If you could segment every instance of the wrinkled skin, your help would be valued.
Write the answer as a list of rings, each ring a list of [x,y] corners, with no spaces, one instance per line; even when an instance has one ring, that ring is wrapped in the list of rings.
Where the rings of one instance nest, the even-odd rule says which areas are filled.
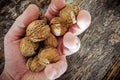
[[[25,59],[22,55],[19,48],[21,39],[22,36],[25,35],[25,30],[28,24],[37,19],[39,15],[39,11],[38,7],[32,4],[28,6],[28,7],[16,20],[6,35],[4,39],[5,58],[5,65],[3,73],[1,74],[1,78],[4,80],[53,80],[59,77],[66,71],[67,67],[67,62],[65,56],[71,55],[72,54],[76,52],[80,47],[80,41],[78,37],[76,36],[78,35],[84,31],[86,29],[87,29],[91,21],[91,17],[89,13],[87,11],[83,10],[80,11],[77,17],[77,23],[71,27],[70,26],[69,32],[68,32],[62,37],[58,38],[58,50],[61,56],[60,57],[60,61],[56,62],[57,63],[50,64],[46,66],[45,70],[38,73],[32,72],[27,69],[25,63]],[[59,10],[63,8],[66,4],[65,5],[65,0],[59,0],[59,4],[57,4],[58,2],[58,0],[52,0],[45,15],[50,21],[56,14],[57,14]]]

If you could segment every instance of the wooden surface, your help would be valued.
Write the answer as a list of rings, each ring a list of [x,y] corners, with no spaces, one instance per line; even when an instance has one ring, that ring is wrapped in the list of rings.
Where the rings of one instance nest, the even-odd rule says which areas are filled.
[[[89,11],[91,13],[92,19],[92,23],[88,29],[82,34],[79,37],[81,41],[81,47],[79,51],[75,54],[67,57],[68,63],[68,68],[66,72],[59,78],[56,80],[103,80],[115,80],[119,78],[120,70],[120,1],[118,0],[83,0],[82,4],[81,5],[81,0],[68,0],[66,1],[71,2],[73,1],[73,3],[78,5],[82,8],[80,9],[85,9]],[[6,32],[7,32],[17,16],[19,16],[24,10],[28,4],[33,3],[37,4],[42,10],[43,11],[46,9],[48,4],[47,4],[43,1],[48,1],[49,4],[49,0],[33,0],[25,1],[15,0],[11,0],[11,1],[2,7],[0,13],[0,48],[2,57],[0,57],[0,66],[1,70],[3,69],[4,59],[2,53],[3,55],[3,38]],[[35,2],[37,1],[42,1],[40,2]],[[1,1],[0,3],[1,5]]]

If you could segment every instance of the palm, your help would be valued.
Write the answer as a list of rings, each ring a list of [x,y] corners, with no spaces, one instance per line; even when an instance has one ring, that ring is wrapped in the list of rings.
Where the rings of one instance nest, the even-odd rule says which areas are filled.
[[[20,40],[16,40],[16,41],[9,43],[7,43],[7,47],[5,44],[6,49],[5,47],[5,51],[9,51],[5,53],[9,53],[8,54],[9,57],[6,57],[7,65],[6,63],[6,68],[9,74],[13,75],[15,79],[22,78],[24,78],[24,76],[28,76],[26,77],[30,78],[30,80],[36,80],[33,78],[38,78],[39,80],[40,76],[42,78],[44,78],[43,80],[45,80],[45,78],[45,77],[43,77],[44,73],[44,72],[35,73],[30,71],[26,68],[25,62],[25,58],[21,55],[21,53],[19,49]],[[37,74],[39,74],[39,77],[38,76]],[[16,54],[17,52],[17,56]],[[13,58],[14,57],[16,58]],[[16,76],[17,75],[19,76]]]
[[[5,56],[5,60],[7,61],[7,64],[5,64],[5,67],[9,73],[13,75],[17,75],[19,73],[17,72],[21,72],[19,74],[20,76],[19,77],[24,74],[27,70],[25,67],[25,60],[21,54],[19,48],[19,46],[20,40],[15,41],[10,43],[7,43],[5,46],[5,51],[8,51],[4,53],[8,54],[9,55]]]

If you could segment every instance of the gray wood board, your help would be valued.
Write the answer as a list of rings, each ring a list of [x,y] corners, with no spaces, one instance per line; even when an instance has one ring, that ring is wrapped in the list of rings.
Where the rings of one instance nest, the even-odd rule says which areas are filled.
[[[117,64],[114,62],[118,61],[119,63],[120,51],[120,1],[118,0],[83,0],[82,4],[81,5],[81,0],[73,0],[74,5],[75,4],[79,5],[82,8],[80,9],[85,9],[89,11],[92,17],[92,22],[90,26],[85,32],[80,35],[79,36],[79,37],[81,41],[81,47],[79,51],[75,54],[67,57],[68,64],[68,68],[66,72],[59,78],[56,80],[95,80],[108,79],[104,77],[109,75],[108,71],[112,68],[110,67],[115,68],[111,65]],[[2,72],[3,67],[4,63],[3,48],[3,40],[4,36],[17,17],[23,12],[28,5],[28,4],[33,3],[37,4],[44,13],[49,3],[49,0],[42,0],[39,2],[35,2],[38,0],[23,0],[25,1],[15,0],[5,0],[7,2],[4,2],[4,0],[2,0],[0,2],[1,5],[3,2],[7,4],[0,6],[1,10],[0,8],[0,71]],[[71,2],[72,0],[67,0],[68,2],[70,1]],[[119,69],[119,67],[116,68]],[[47,1],[47,5],[46,3]]]

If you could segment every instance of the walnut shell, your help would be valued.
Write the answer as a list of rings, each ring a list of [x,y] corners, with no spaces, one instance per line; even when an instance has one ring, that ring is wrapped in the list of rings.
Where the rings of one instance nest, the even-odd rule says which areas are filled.
[[[46,63],[47,65],[49,60],[50,63],[58,62],[56,61],[60,60],[60,56],[58,50],[56,48],[52,47],[48,47],[44,49],[38,53],[38,57],[40,61],[40,62],[44,62],[45,63],[44,59],[45,60],[48,62]]]
[[[45,67],[45,65],[41,65],[39,62],[39,60],[37,56],[33,58],[29,58],[27,62],[27,68],[32,71],[34,72],[38,72],[44,69]]]
[[[76,19],[79,12],[79,7],[72,4],[68,4],[61,10],[60,11],[59,15],[65,22],[66,20],[67,24],[71,25],[76,23]]]
[[[28,37],[25,37],[21,40],[20,45],[20,50],[23,56],[28,57],[32,56],[36,54],[35,50],[37,50],[39,46],[39,43],[35,43],[31,41]]]
[[[57,41],[56,37],[51,33],[50,32],[50,36],[46,39],[44,43],[45,45],[46,46],[57,47],[58,44]]]
[[[56,36],[61,36],[65,34],[67,30],[68,26],[65,21],[61,18],[60,17],[56,17],[52,19],[50,23],[51,25],[51,29],[52,33]]]
[[[29,57],[26,63],[27,70],[28,68],[30,70],[31,63],[33,60],[32,56],[30,59]]]
[[[36,20],[34,21],[28,25],[27,29],[26,30],[26,36],[30,36],[29,37],[33,42],[37,42],[42,41],[48,38],[50,33],[50,29],[49,25],[46,25],[46,21],[44,20]]]

